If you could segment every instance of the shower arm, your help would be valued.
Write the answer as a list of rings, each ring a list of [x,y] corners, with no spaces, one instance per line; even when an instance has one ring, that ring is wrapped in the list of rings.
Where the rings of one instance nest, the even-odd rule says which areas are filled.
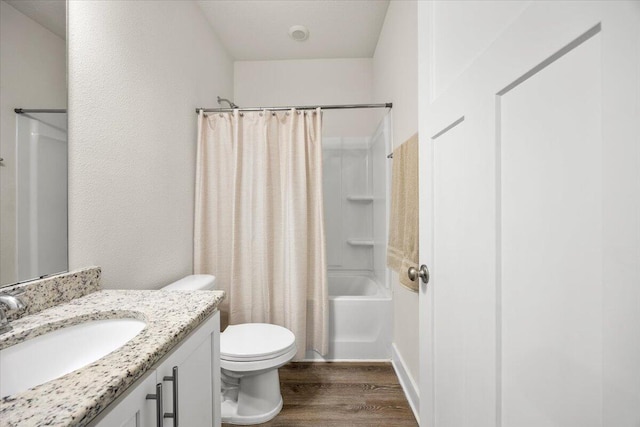
[[[220,106],[223,102],[225,102],[229,104],[229,108],[236,109],[234,108],[239,108],[238,105],[227,99],[222,98],[219,96],[217,96],[217,101]]]

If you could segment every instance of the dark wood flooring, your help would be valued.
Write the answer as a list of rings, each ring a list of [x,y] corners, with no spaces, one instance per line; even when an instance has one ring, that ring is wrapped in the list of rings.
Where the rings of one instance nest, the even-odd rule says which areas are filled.
[[[300,362],[289,364],[279,369],[282,396],[284,401],[283,409],[278,416],[271,421],[259,426],[278,427],[353,427],[391,427],[418,426],[393,369],[390,363],[330,362]],[[226,427],[232,427],[228,424],[222,425]]]

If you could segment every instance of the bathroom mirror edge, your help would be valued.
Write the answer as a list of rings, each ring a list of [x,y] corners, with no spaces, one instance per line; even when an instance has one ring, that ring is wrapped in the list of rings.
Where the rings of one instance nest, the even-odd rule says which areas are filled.
[[[8,77],[3,82],[3,87],[13,87],[13,91],[4,92],[2,125],[8,128],[0,137],[0,155],[4,160],[0,166],[2,170],[2,192],[6,196],[0,198],[2,209],[0,216],[3,245],[0,251],[0,260],[5,274],[0,274],[0,289],[62,274],[69,271],[68,224],[68,104],[69,100],[68,27],[68,0],[57,0],[43,4],[10,0],[0,0],[6,16],[2,20],[3,32],[13,32],[13,37],[3,37],[2,46],[6,56],[2,62],[6,64],[3,68],[10,67],[9,62],[18,62],[13,68],[23,67],[26,71],[22,73],[7,73]],[[18,262],[18,221],[27,216],[19,214],[18,201],[23,193],[34,199],[30,190],[19,193],[17,170],[19,156],[16,135],[22,118],[33,123],[26,125],[31,135],[38,134],[31,126],[47,127],[57,135],[47,135],[39,141],[29,140],[30,147],[34,147],[42,141],[52,141],[56,148],[46,148],[42,150],[41,163],[35,163],[38,174],[43,168],[52,171],[60,177],[56,184],[61,193],[55,198],[57,206],[63,206],[58,215],[57,229],[58,240],[41,245],[34,244],[27,252],[38,255],[46,246],[58,261],[52,263],[44,262],[32,270],[34,274],[21,274]],[[27,110],[54,109],[65,110],[63,118],[55,117],[59,113],[46,113],[35,111],[20,114],[13,109]],[[49,222],[48,207],[34,213],[38,221]],[[44,162],[51,159],[49,150],[55,150],[55,157],[62,163]],[[29,90],[20,91],[23,85],[15,83],[19,79],[29,84]],[[41,38],[42,43],[35,43],[25,33]],[[39,72],[47,77],[35,79]],[[48,177],[40,177],[40,182],[47,182]],[[42,118],[47,116],[56,118],[50,121]],[[44,84],[56,82],[43,89]],[[9,160],[13,164],[7,168]],[[41,148],[28,148],[35,151]],[[7,215],[7,209],[13,210]]]

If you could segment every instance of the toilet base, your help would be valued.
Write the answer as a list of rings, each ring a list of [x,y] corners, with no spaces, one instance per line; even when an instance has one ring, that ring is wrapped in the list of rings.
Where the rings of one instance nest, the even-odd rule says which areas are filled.
[[[275,408],[269,412],[258,415],[238,415],[237,412],[238,406],[237,402],[227,400],[222,402],[221,412],[222,418],[222,422],[225,423],[237,425],[252,425],[264,423],[269,421],[276,417],[281,410],[283,405],[282,397],[280,397],[279,402]]]
[[[278,370],[272,369],[249,373],[238,373],[222,369],[223,385],[221,408],[222,422],[239,425],[248,425],[264,423],[272,419],[281,411],[283,404],[280,388]]]

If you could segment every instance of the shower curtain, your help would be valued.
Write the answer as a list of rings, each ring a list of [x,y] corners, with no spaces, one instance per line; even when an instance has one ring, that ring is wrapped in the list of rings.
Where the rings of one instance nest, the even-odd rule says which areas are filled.
[[[216,275],[218,288],[224,290],[227,296],[221,307],[223,322],[228,314],[228,324],[263,322],[284,326],[295,334],[297,346],[296,360],[302,359],[309,348],[326,355],[328,349],[328,307],[324,224],[323,216],[321,130],[322,112],[318,109],[314,111],[273,111],[199,114],[197,155],[194,248],[194,273]]]

